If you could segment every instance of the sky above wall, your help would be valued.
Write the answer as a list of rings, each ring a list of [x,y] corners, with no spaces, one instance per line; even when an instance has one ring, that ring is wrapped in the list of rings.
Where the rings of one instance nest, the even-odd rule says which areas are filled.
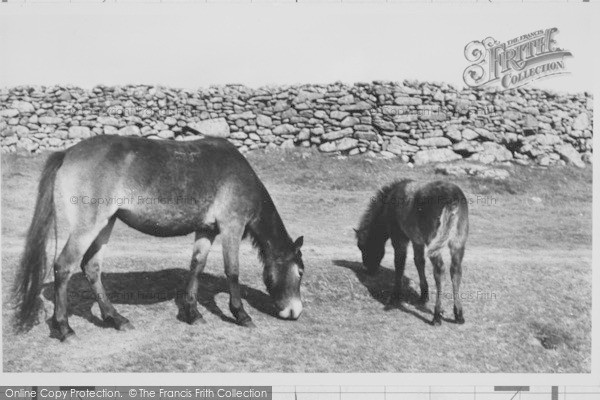
[[[415,79],[446,82],[464,87],[463,72],[469,64],[464,55],[465,44],[491,36],[502,42],[536,30],[557,27],[559,31],[555,38],[558,46],[572,52],[573,56],[564,60],[569,74],[537,81],[530,86],[567,92],[592,91],[595,65],[593,35],[598,36],[598,28],[592,26],[593,16],[583,4],[493,4],[424,4],[275,4],[162,4],[50,4],[6,5],[0,12],[0,87],[24,84],[69,84],[85,87],[134,83],[155,84],[184,88],[206,87],[213,84],[240,83],[254,87],[271,84],[317,83]]]

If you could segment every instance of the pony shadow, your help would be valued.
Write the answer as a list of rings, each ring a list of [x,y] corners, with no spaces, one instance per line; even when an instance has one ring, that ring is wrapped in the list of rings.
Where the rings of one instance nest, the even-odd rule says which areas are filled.
[[[339,267],[346,268],[354,272],[359,280],[368,290],[371,296],[383,305],[385,311],[396,309],[411,315],[424,322],[431,325],[432,321],[421,314],[414,309],[408,308],[403,303],[407,303],[424,313],[432,316],[433,312],[420,302],[420,294],[410,286],[410,279],[404,276],[402,282],[402,294],[398,302],[391,303],[389,301],[392,294],[395,280],[395,271],[386,268],[380,267],[377,273],[373,274],[367,272],[362,263],[345,260],[333,260],[333,264]],[[442,319],[447,322],[454,322],[454,320],[447,319],[443,317]]]
[[[180,316],[186,296],[186,288],[189,278],[189,271],[182,269],[165,269],[167,270],[117,273],[102,273],[102,279],[108,298],[113,304],[146,305],[174,301]],[[96,296],[83,273],[79,272],[71,277],[68,287],[68,315],[77,315],[100,327],[107,328],[112,327],[92,313],[92,307],[96,300]],[[235,319],[223,312],[216,303],[216,296],[220,293],[229,293],[227,278],[204,273],[199,276],[198,302],[211,313],[228,322],[236,323]],[[249,305],[260,312],[277,318],[277,312],[269,296],[263,292],[244,285],[240,285],[242,298],[246,300]],[[54,300],[54,287],[53,282],[45,285],[42,291],[44,297],[49,300]],[[48,321],[51,329],[52,324]]]

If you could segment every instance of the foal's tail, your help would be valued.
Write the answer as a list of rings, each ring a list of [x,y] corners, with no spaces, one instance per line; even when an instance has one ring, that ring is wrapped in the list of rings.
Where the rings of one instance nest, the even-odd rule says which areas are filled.
[[[439,256],[441,251],[448,243],[451,237],[451,234],[457,230],[458,219],[458,215],[460,207],[459,203],[453,203],[445,206],[442,210],[440,218],[440,224],[433,238],[427,247],[427,253],[428,257],[432,257]]]
[[[15,324],[18,331],[27,331],[36,323],[40,304],[39,297],[43,281],[46,274],[46,246],[51,225],[55,222],[54,190],[56,175],[64,160],[65,152],[54,152],[47,160],[40,179],[35,209],[32,221],[27,234],[25,249],[21,259],[13,292],[16,302]]]

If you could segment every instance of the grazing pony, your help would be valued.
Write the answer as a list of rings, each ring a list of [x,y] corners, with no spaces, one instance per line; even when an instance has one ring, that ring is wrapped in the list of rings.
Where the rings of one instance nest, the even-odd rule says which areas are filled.
[[[17,301],[16,324],[19,329],[28,329],[36,322],[39,297],[46,273],[46,246],[51,225],[55,226],[54,186],[63,194],[65,214],[70,226],[69,237],[54,264],[54,314],[51,321],[62,342],[75,334],[67,321],[67,284],[73,269],[81,268],[93,289],[104,320],[119,330],[132,329],[132,324],[115,310],[100,279],[103,254],[115,221],[119,219],[132,228],[150,235],[164,237],[195,234],[189,281],[179,318],[191,324],[205,321],[197,308],[198,279],[205,266],[209,251],[216,236],[221,235],[225,271],[230,295],[229,308],[241,326],[253,326],[250,316],[244,310],[240,295],[238,251],[243,237],[250,236],[264,266],[263,281],[282,319],[297,319],[302,311],[300,288],[304,267],[300,250],[304,238],[293,241],[288,234],[268,192],[245,158],[226,139],[208,138],[191,141],[161,141],[135,137],[97,136],[83,141],[64,151],[51,153],[42,172],[33,219],[29,229],[14,292]]]
[[[359,228],[355,230],[358,246],[362,253],[363,263],[369,273],[376,273],[385,252],[385,244],[390,237],[395,253],[395,284],[390,302],[400,299],[408,241],[412,242],[415,264],[419,274],[421,294],[420,302],[425,303],[429,300],[428,287],[425,274],[425,247],[427,247],[427,255],[433,265],[437,294],[433,320],[434,325],[441,325],[441,282],[444,270],[444,264],[440,253],[445,246],[449,246],[451,257],[450,272],[453,288],[455,322],[464,323],[463,311],[459,293],[462,271],[461,266],[468,234],[468,207],[466,197],[458,186],[444,181],[436,181],[423,184],[408,180],[401,180],[380,189],[372,199],[360,222]]]

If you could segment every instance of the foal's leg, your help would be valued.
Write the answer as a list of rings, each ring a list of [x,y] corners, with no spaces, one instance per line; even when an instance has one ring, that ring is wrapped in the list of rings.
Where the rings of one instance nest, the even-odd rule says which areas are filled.
[[[215,237],[214,233],[208,232],[196,232],[192,258],[190,266],[190,277],[186,292],[186,297],[183,304],[183,310],[179,317],[189,324],[206,323],[198,309],[197,302],[197,297],[199,280],[199,276],[205,268],[206,263],[209,252]]]
[[[408,239],[400,232],[392,232],[392,244],[394,248],[394,252],[395,278],[393,292],[388,302],[391,304],[398,302],[402,295],[402,282],[404,275],[407,251]]]
[[[54,265],[54,281],[55,301],[54,314],[52,320],[52,325],[59,333],[59,340],[64,341],[75,335],[68,323],[67,310],[67,289],[68,281],[74,268],[80,265],[87,250],[95,239],[105,224],[93,230],[87,230],[79,229],[73,230],[68,239],[66,244],[61,252]]]
[[[415,265],[417,269],[420,281],[420,289],[421,291],[420,302],[424,304],[428,302],[429,298],[429,292],[428,285],[425,273],[425,269],[424,244],[417,244],[414,242],[412,243],[413,247],[414,259]]]
[[[455,322],[459,324],[463,324],[465,322],[463,314],[463,310],[459,292],[462,274],[462,261],[464,254],[464,245],[457,248],[453,248],[451,244],[450,248],[451,256],[451,264],[450,271],[453,288]]]
[[[94,292],[104,321],[119,330],[126,330],[133,329],[133,325],[124,317],[118,313],[110,301],[101,280],[101,268],[105,249],[111,234],[115,221],[115,217],[112,217],[96,238],[85,254],[81,263],[81,267]]]
[[[442,321],[441,319],[442,311],[441,299],[442,293],[442,282],[444,270],[444,266],[442,256],[438,254],[436,255],[430,255],[430,259],[433,265],[434,276],[435,280],[436,288],[436,302],[434,310],[433,325],[440,325]]]
[[[230,300],[229,304],[230,310],[236,319],[238,324],[248,327],[254,327],[251,317],[247,314],[243,307],[239,282],[239,249],[244,230],[243,226],[232,225],[226,226],[219,226],[221,232],[225,270],[227,278],[230,296]]]

